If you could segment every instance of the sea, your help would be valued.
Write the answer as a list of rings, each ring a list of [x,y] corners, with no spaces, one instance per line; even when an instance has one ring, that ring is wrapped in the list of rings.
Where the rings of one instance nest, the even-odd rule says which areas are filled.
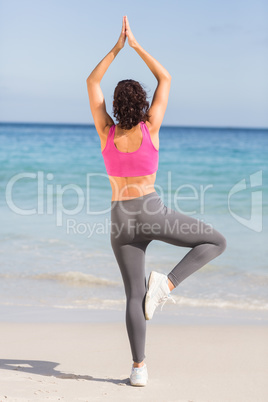
[[[126,301],[122,278],[110,242],[111,189],[101,152],[99,137],[93,125],[21,123],[0,123],[0,321],[39,320],[87,321],[115,319],[124,320]],[[166,206],[209,223],[224,235],[227,241],[227,250],[183,281],[171,294],[176,303],[168,300],[162,308],[155,311],[156,322],[185,323],[247,323],[268,324],[268,129],[161,126],[160,134],[159,169],[156,177],[155,188]],[[155,240],[147,247],[145,267],[147,279],[152,270],[168,274],[190,249],[176,246]]]

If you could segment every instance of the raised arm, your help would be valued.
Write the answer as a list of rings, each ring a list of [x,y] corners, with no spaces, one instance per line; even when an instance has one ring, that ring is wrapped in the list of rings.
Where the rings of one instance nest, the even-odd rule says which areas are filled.
[[[105,101],[100,85],[100,83],[104,75],[108,68],[119,52],[124,46],[126,38],[125,29],[125,17],[123,17],[122,30],[119,38],[115,46],[111,50],[99,63],[94,69],[88,77],[86,81],[91,111],[94,121],[95,126],[98,133],[101,137],[104,133],[104,130],[107,125],[113,124],[113,120],[107,112],[106,109]]]
[[[149,112],[150,117],[149,121],[151,134],[158,133],[163,120],[167,105],[168,101],[169,94],[171,81],[171,76],[167,70],[154,58],[146,51],[139,45],[131,31],[127,17],[126,18],[126,36],[127,36],[129,45],[135,50],[144,61],[147,65],[156,78],[158,82],[157,87],[154,94]]]

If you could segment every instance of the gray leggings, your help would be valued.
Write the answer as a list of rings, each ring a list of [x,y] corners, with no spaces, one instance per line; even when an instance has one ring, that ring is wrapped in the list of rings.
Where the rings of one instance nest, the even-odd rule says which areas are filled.
[[[126,296],[126,324],[133,360],[138,363],[143,361],[145,357],[145,337],[146,333],[145,304],[146,287],[145,264],[145,256],[146,248],[152,240],[159,240],[177,246],[192,248],[168,274],[168,278],[176,287],[186,278],[223,252],[226,247],[226,240],[223,235],[206,223],[172,209],[165,206],[158,193],[154,192],[133,199],[118,201],[111,201],[111,227],[110,236],[112,248],[121,272]]]

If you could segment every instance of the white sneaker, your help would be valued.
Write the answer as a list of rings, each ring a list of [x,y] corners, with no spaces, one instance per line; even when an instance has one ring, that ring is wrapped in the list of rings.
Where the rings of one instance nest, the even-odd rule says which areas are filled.
[[[149,277],[146,296],[145,301],[145,316],[146,320],[150,320],[153,316],[155,310],[158,305],[162,303],[161,312],[166,300],[171,299],[175,304],[176,302],[169,293],[171,292],[168,285],[168,279],[167,275],[159,273],[155,271],[152,271]]]
[[[130,376],[130,384],[133,386],[144,386],[146,385],[148,380],[148,376],[147,367],[145,363],[144,364],[142,367],[134,367],[132,363],[132,368]]]

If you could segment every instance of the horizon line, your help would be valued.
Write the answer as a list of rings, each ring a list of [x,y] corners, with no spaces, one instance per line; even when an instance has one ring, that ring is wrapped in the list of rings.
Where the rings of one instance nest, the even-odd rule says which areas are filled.
[[[190,125],[168,124],[164,124],[160,127],[170,128],[174,127],[179,128],[194,128],[198,129],[199,128],[204,129],[202,128],[215,129],[232,129],[257,130],[268,130],[268,127],[240,126],[218,126],[212,125],[214,126],[204,125]],[[95,123],[80,123],[52,122],[38,122],[30,121],[26,122],[22,121],[0,121],[0,124],[3,125],[8,124],[13,125],[45,125],[74,126],[78,126],[95,127]]]

